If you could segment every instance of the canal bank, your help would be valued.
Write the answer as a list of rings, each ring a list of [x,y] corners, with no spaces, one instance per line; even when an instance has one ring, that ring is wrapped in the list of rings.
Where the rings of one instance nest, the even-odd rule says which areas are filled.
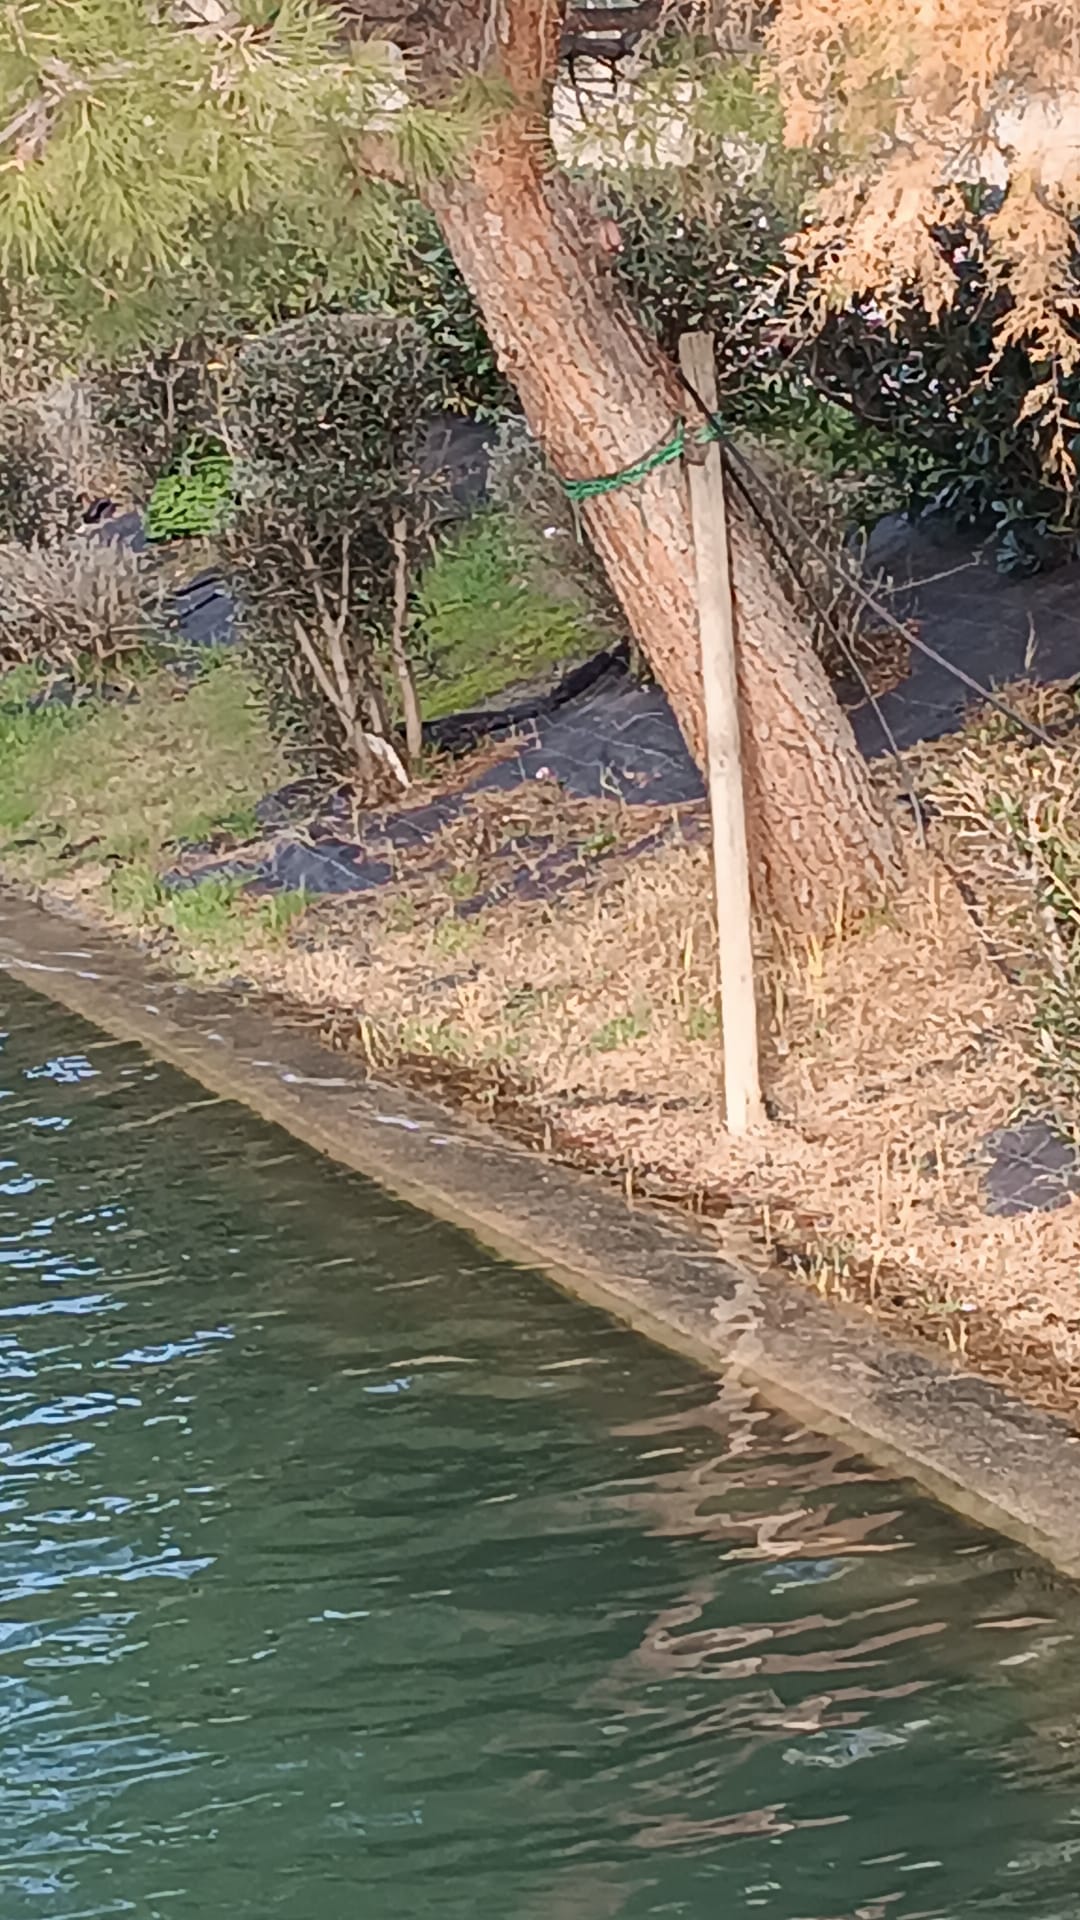
[[[5,895],[0,903],[0,966],[44,995],[121,1039],[137,1041],[219,1099],[239,1102],[325,1155],[364,1174],[431,1214],[465,1228],[496,1253],[544,1269],[556,1283],[705,1367],[737,1376],[814,1428],[850,1440],[877,1463],[911,1476],[945,1504],[1022,1542],[1072,1577],[1080,1577],[1080,1439],[1066,1422],[1034,1408],[992,1383],[884,1334],[870,1315],[826,1301],[766,1264],[750,1239],[708,1240],[688,1221],[621,1200],[598,1180],[555,1165],[476,1124],[365,1074],[356,1058],[333,1053],[267,1005],[189,986],[111,939]]]

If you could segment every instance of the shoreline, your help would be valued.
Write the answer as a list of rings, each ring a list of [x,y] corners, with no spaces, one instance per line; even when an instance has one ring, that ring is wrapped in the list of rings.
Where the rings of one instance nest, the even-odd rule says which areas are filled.
[[[764,1260],[748,1235],[705,1236],[692,1222],[616,1196],[600,1177],[562,1167],[421,1096],[365,1074],[355,1056],[334,1052],[258,1000],[189,985],[120,941],[0,889],[0,970],[115,1036],[137,1042],[223,1100],[232,1100],[417,1206],[472,1233],[495,1252],[546,1273],[555,1283],[711,1371],[732,1371],[795,1419],[846,1441],[873,1461],[914,1480],[944,1504],[1025,1545],[1072,1578],[1080,1579],[1080,1437],[1065,1420],[1039,1410],[995,1383],[882,1331],[869,1314],[822,1297]]]

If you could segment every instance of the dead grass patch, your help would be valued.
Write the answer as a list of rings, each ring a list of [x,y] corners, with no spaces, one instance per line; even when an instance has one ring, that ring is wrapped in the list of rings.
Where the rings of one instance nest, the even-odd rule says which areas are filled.
[[[1080,1395],[1080,1199],[1049,1213],[993,1218],[985,1210],[986,1137],[1029,1111],[1078,1116],[1068,1052],[1046,1008],[1073,1010],[1080,993],[1080,837],[1074,862],[1072,828],[1080,786],[1080,738],[1072,695],[1018,693],[1055,739],[1036,748],[998,720],[977,717],[963,734],[909,756],[909,770],[934,807],[928,852],[912,854],[907,885],[891,908],[824,944],[760,947],[760,1007],[770,1126],[741,1143],[724,1133],[709,860],[699,808],[669,814],[571,799],[545,783],[474,796],[459,816],[410,850],[394,852],[395,885],[370,896],[314,905],[284,939],[246,941],[237,959],[247,980],[319,1024],[331,1041],[499,1122],[536,1146],[616,1178],[627,1192],[754,1234],[765,1255],[787,1261],[806,1284],[918,1335],[1042,1402],[1076,1413]],[[542,897],[553,858],[574,887]],[[529,899],[507,883],[537,881]],[[882,772],[886,794],[899,776]]]
[[[454,903],[420,891],[311,917],[303,944],[252,960],[251,977],[297,1004],[322,1010],[338,1042],[362,1049],[374,1066],[405,1070],[513,1126],[552,1151],[615,1176],[630,1193],[668,1201],[745,1226],[819,1290],[865,1305],[1000,1374],[1011,1371],[1031,1394],[1071,1406],[1080,1377],[1080,1201],[1052,1214],[1000,1220],[983,1212],[984,1138],[1013,1119],[1033,1085],[1025,1002],[992,957],[956,885],[934,857],[915,859],[906,891],[890,912],[829,944],[761,955],[764,1067],[773,1123],[758,1138],[737,1144],[724,1132],[707,848],[676,844],[598,875],[593,888],[547,906],[513,901],[473,925],[462,943],[449,936]]]
[[[1022,991],[1032,1060],[1037,1070],[1042,1104],[1052,1106],[1059,1124],[1075,1134],[1080,1130],[1080,713],[1075,686],[1040,688],[1022,685],[1007,689],[1010,704],[1049,735],[1049,744],[1040,744],[995,711],[975,714],[960,734],[907,755],[910,772],[931,806],[930,841],[960,885],[993,958]]]

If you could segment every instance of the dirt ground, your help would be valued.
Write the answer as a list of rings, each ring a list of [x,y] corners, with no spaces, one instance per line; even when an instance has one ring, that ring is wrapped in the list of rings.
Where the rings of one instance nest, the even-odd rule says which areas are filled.
[[[1069,1078],[1047,1058],[1046,951],[1057,941],[1031,860],[995,823],[994,803],[1012,780],[1030,795],[1033,779],[1059,811],[1080,763],[1071,728],[1075,702],[1031,695],[1047,724],[1066,715],[1067,736],[1055,759],[990,718],[912,760],[931,815],[929,846],[911,844],[908,886],[889,910],[823,944],[760,947],[760,1011],[769,1125],[741,1144],[724,1133],[707,822],[694,806],[651,820],[644,848],[640,810],[620,816],[544,787],[481,796],[413,866],[402,861],[392,893],[314,907],[287,945],[247,952],[243,966],[252,983],[322,1016],[328,1038],[480,1112],[557,1156],[604,1171],[633,1196],[694,1210],[721,1235],[727,1220],[747,1226],[809,1285],[871,1311],[1068,1414],[1080,1410],[1080,1198],[1009,1216],[987,1211],[988,1138],[1033,1113],[1072,1123]],[[507,838],[517,845],[563,843],[577,854],[576,886],[553,897],[498,896]],[[890,804],[903,782],[893,767],[880,776]]]
[[[929,845],[910,843],[909,882],[888,911],[799,948],[760,938],[759,1007],[769,1124],[742,1143],[724,1133],[707,821],[700,806],[631,809],[569,798],[553,784],[477,794],[438,837],[396,860],[394,884],[365,895],[317,902],[278,940],[249,939],[229,960],[158,931],[150,941],[183,967],[234,977],[318,1022],[329,1042],[486,1117],[553,1156],[603,1172],[635,1199],[692,1210],[719,1237],[735,1222],[812,1287],[886,1320],[1049,1407],[1080,1415],[1080,1198],[1061,1193],[1047,1211],[988,1212],[989,1139],[1030,1115],[1050,1116],[1067,1135],[1074,1119],[1068,1053],[1047,1014],[1047,985],[1068,996],[1061,949],[1070,923],[1048,908],[1044,874],[1032,851],[1038,808],[1019,837],[1010,823],[1010,792],[1039,793],[1059,826],[1080,780],[1074,698],[1031,694],[1044,721],[1063,730],[1060,747],[1035,748],[993,717],[879,775],[890,807],[913,777],[928,803]],[[76,876],[46,897],[98,920],[107,916],[100,890]]]

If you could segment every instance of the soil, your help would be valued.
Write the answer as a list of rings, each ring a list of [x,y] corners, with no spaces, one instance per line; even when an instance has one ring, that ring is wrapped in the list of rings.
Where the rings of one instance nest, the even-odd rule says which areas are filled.
[[[1080,1168],[1069,1142],[1050,1189],[1036,1171],[1025,1205],[1000,1206],[1001,1141],[1047,1136],[1047,1088],[1039,1077],[1037,1001],[1016,968],[1002,966],[993,887],[969,865],[957,881],[951,829],[940,811],[930,848],[911,847],[907,888],[887,913],[800,949],[759,941],[760,1016],[770,1123],[756,1138],[734,1143],[723,1128],[707,823],[702,804],[618,806],[537,780],[511,788],[476,788],[426,834],[387,835],[395,866],[391,883],[313,904],[285,941],[249,945],[232,984],[266,998],[378,1071],[435,1092],[555,1159],[602,1173],[632,1198],[694,1214],[721,1239],[735,1227],[820,1294],[848,1302],[1047,1408],[1080,1415]],[[919,750],[922,792],[944,784],[969,735]],[[101,920],[100,892],[74,874],[48,900]],[[154,944],[179,964],[222,974],[212,955],[177,951],[174,937],[158,934]],[[879,768],[885,804],[899,804],[896,770]],[[402,821],[439,801],[436,791],[412,797]]]
[[[375,819],[353,818],[347,797],[286,796],[265,811],[265,839],[229,851],[194,849],[177,855],[173,886],[232,870],[258,889],[306,885],[322,894],[284,938],[249,938],[233,967],[236,990],[268,998],[377,1070],[434,1090],[554,1158],[601,1172],[632,1198],[695,1214],[721,1237],[737,1226],[817,1293],[842,1299],[1072,1420],[1080,1414],[1080,995],[1080,844],[1071,840],[1080,776],[1076,701],[1069,687],[1013,687],[1008,697],[1046,740],[969,709],[969,694],[917,645],[921,638],[991,679],[1030,671],[1059,682],[1075,665],[1075,568],[1038,582],[1003,583],[970,557],[937,550],[922,565],[931,589],[910,594],[910,648],[896,635],[869,666],[876,695],[852,715],[869,756],[879,748],[883,715],[905,758],[873,760],[884,804],[896,809],[909,845],[908,882],[889,910],[799,947],[759,933],[759,1013],[769,1125],[741,1143],[725,1134],[707,817],[699,780],[657,692],[637,687],[614,661],[575,700],[550,705],[531,728],[487,744]],[[79,867],[36,898],[122,931],[101,873]],[[179,967],[222,978],[222,952],[144,928],[141,935]],[[917,840],[910,795],[917,789],[926,843]],[[990,636],[992,660],[979,656],[978,632]]]

